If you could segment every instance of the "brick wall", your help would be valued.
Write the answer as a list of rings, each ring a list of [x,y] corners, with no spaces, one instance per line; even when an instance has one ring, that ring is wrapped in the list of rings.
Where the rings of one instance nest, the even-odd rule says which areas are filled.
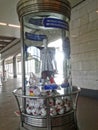
[[[71,52],[72,73],[72,79],[73,85],[76,85],[82,87],[80,88],[84,88],[98,90],[98,13],[96,13],[96,10],[98,10],[98,0],[86,0],[84,2],[72,9],[71,19],[70,26]]]

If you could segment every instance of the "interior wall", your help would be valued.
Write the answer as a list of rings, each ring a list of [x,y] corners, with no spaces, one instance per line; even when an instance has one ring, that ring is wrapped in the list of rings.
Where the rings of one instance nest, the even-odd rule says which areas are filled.
[[[71,36],[71,54],[72,72],[72,79],[73,85],[76,85],[82,88],[84,88],[98,90],[98,13],[96,13],[96,10],[98,10],[98,0],[86,0],[84,2],[72,9],[71,20],[70,30]]]

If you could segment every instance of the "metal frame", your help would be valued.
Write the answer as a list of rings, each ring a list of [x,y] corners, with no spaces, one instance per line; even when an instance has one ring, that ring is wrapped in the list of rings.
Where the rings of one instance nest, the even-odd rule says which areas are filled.
[[[65,16],[70,19],[71,10],[71,6],[68,0],[47,0],[49,1],[41,0],[20,0],[17,5],[17,14],[18,12],[19,19],[25,15],[29,13],[33,13],[44,12],[50,12],[64,15]],[[55,4],[55,9],[54,7]]]
[[[30,121],[30,118],[32,123],[32,119],[34,122],[34,120],[39,122],[39,120],[45,121],[47,122],[46,127],[46,129],[44,130],[50,130],[54,129],[55,130],[55,129],[59,130],[57,129],[59,126],[57,123],[56,125],[53,123],[55,120],[59,122],[61,121],[62,122],[61,120],[64,119],[63,123],[59,124],[62,125],[59,127],[61,127],[69,128],[65,130],[69,130],[78,130],[77,119],[76,110],[77,112],[77,106],[78,98],[80,90],[80,88],[78,87],[73,87],[73,91],[69,94],[56,96],[52,97],[53,96],[47,97],[48,96],[42,97],[31,96],[27,96],[20,94],[19,93],[20,89],[22,92],[22,88],[18,88],[13,91],[13,93],[16,99],[18,107],[20,112],[21,126],[22,127],[26,126],[23,124],[28,124],[28,126],[31,126],[36,128],[37,129],[38,127],[38,130],[43,128],[43,124],[42,126],[33,126],[31,122],[31,124],[26,122],[25,119],[29,119]],[[21,107],[19,100],[21,99],[23,100],[28,98],[31,99],[36,99],[40,98],[48,100],[47,101],[46,108],[47,106],[47,116],[45,117],[38,116],[37,118],[37,116],[33,116],[26,113]],[[49,98],[63,97],[64,96],[74,96],[73,107],[72,109],[64,114],[60,115],[58,115],[51,117],[49,113],[50,113],[50,107],[48,106],[48,102]],[[64,123],[65,121],[65,125]],[[69,123],[66,123],[67,122]],[[72,129],[71,128],[72,126]]]

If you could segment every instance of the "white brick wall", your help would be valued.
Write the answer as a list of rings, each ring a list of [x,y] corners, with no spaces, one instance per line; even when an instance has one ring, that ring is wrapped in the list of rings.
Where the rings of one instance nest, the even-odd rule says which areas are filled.
[[[86,1],[72,9],[71,20],[70,26],[71,44],[71,55],[72,71],[72,75],[73,85],[76,85],[82,87],[80,88],[97,89],[98,91],[98,13],[96,13],[96,11],[98,8],[98,0],[86,0]]]

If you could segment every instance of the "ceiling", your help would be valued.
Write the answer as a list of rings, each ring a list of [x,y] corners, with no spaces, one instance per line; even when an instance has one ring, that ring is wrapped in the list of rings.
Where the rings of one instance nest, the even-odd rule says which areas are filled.
[[[16,5],[18,1],[19,0],[0,0],[0,51],[1,53],[2,49],[15,40],[15,39],[20,38],[20,33],[19,22],[16,10]],[[71,6],[73,7],[80,2],[84,0],[68,0],[71,2]],[[14,26],[12,25],[16,25],[16,27]]]
[[[0,0],[0,53],[1,51],[1,50],[13,41],[18,38],[20,38],[20,31],[19,27],[13,27],[13,25],[19,25],[19,23],[16,11],[16,5],[18,1],[19,0]]]
[[[69,2],[70,2],[72,7],[74,7],[84,1],[86,0],[69,0]]]
[[[15,37],[3,36],[0,35],[0,50],[1,50],[5,47],[10,43],[16,39]]]

